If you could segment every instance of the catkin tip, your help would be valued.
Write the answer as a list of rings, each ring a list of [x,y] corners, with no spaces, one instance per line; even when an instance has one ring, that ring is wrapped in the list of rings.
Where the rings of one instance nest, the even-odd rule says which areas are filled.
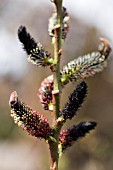
[[[16,91],[15,91],[11,93],[9,101],[9,105],[11,105],[11,106],[15,104],[15,102],[16,104],[18,100],[18,96]]]

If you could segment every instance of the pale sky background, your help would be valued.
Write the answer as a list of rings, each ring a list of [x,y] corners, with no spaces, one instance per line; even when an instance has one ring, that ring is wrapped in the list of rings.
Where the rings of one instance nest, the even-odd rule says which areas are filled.
[[[69,6],[69,10],[72,11],[73,14],[77,16],[76,17],[80,19],[85,23],[87,23],[93,25],[105,34],[113,44],[113,12],[113,0],[77,0],[79,1],[75,0],[77,1],[64,1],[66,2],[66,6]]]
[[[91,25],[96,27],[101,33],[107,37],[111,44],[112,46],[113,42],[113,0],[64,0],[64,6],[68,8],[69,15],[70,14],[71,14],[75,15],[77,19],[81,20],[83,22]],[[21,76],[26,69],[27,67],[25,60],[25,58],[23,58],[24,53],[22,49],[21,50],[20,45],[15,37],[15,35],[10,34],[8,29],[4,27],[4,22],[6,22],[2,20],[2,16],[0,16],[0,28],[1,26],[0,33],[0,75],[5,75],[10,74],[14,76],[14,77]],[[23,8],[26,2],[32,9],[34,6],[47,5],[45,4],[52,6],[51,2],[48,1],[50,0],[24,0],[26,1],[21,0],[17,2],[19,2],[23,3]],[[22,15],[18,9],[18,3],[17,3],[17,7],[15,8],[14,4],[16,1],[14,0],[9,1],[12,2],[10,7],[9,5],[8,9],[9,13],[3,14],[7,19],[7,15],[11,15],[9,10],[16,10],[17,14]],[[17,21],[18,20],[17,16],[12,16],[13,19],[13,17],[17,17]],[[26,12],[25,10],[24,13]],[[15,57],[18,56],[20,57]]]

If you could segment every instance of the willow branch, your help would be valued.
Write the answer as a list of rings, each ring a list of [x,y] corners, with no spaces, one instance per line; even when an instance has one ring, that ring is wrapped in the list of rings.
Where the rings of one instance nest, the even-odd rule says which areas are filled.
[[[55,69],[54,76],[54,87],[53,92],[54,104],[54,108],[55,118],[57,119],[59,117],[60,103],[60,64],[61,48],[61,33],[62,17],[62,0],[55,0],[54,2],[56,6],[57,14],[57,26],[56,24],[54,32],[55,34],[54,50],[54,56],[55,66],[54,71]]]
[[[55,0],[54,2],[56,6],[57,14],[57,23],[54,29],[55,38],[54,47],[54,59],[55,63],[54,68],[54,80],[53,97],[54,109],[54,113],[53,122],[57,119],[58,119],[60,111],[60,80],[60,64],[61,48],[61,33],[62,17],[62,0]],[[56,141],[49,141],[50,153],[51,156],[50,161],[50,170],[58,170],[58,161],[59,157],[58,150],[58,145],[59,135],[60,133],[58,129],[55,125],[55,123],[54,122],[53,124],[54,132],[54,137]]]

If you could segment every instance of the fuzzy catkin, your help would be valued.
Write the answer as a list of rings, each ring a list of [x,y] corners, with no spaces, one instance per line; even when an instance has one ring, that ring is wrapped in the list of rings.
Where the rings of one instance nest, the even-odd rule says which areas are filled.
[[[86,97],[87,89],[87,84],[83,81],[79,83],[76,88],[73,92],[69,97],[68,101],[65,105],[61,113],[61,115],[65,121],[68,119],[72,119],[76,114],[76,113],[81,106],[83,102],[85,97]]]
[[[26,130],[29,134],[38,138],[42,138],[46,140],[52,135],[52,130],[50,126],[46,117],[38,112],[33,110],[25,104],[22,102],[18,100],[18,97],[16,92],[13,92],[10,97],[9,105],[11,106],[11,116],[14,120],[15,123],[18,124],[19,127],[23,128],[23,130]]]
[[[49,106],[51,105],[53,101],[52,100],[53,98],[52,97],[53,83],[53,75],[49,76],[43,80],[39,89],[39,93],[37,94],[39,98],[41,103],[44,110],[49,110]]]
[[[69,24],[70,18],[65,7],[64,8],[63,6],[62,11],[63,22],[61,26],[62,32],[62,39],[65,40],[67,36],[67,34],[69,30]],[[52,39],[55,35],[54,36],[55,32],[54,34],[55,27],[57,24],[57,13],[55,10],[52,14],[51,18],[49,19],[48,30],[50,36]]]
[[[92,130],[96,127],[97,123],[93,121],[89,121],[91,122],[80,122],[79,124],[75,125],[74,125],[66,130],[61,131],[60,135],[59,144],[62,145],[62,151],[63,151],[74,144],[74,142],[78,140],[79,138],[83,137]]]
[[[28,61],[38,66],[51,66],[49,65],[53,64],[53,59],[52,59],[50,54],[46,51],[45,51],[40,43],[36,43],[34,39],[35,38],[32,38],[30,34],[27,32],[26,27],[22,26],[20,26],[18,30],[18,37],[20,41],[23,45],[25,51],[27,52],[28,56]]]
[[[107,65],[107,59],[110,53],[111,49],[111,48],[107,40],[102,38],[101,37],[101,42],[99,46],[98,51],[96,51],[86,55],[78,57],[78,58],[71,61],[66,65],[63,68],[61,72],[61,80],[62,84],[66,84],[70,81],[75,81],[79,79],[84,79],[94,75],[97,73],[102,71]]]

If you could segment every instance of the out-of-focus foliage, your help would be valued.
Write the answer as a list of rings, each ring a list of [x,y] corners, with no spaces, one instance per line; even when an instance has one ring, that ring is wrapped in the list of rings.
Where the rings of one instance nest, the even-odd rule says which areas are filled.
[[[23,25],[27,26],[35,39],[43,44],[44,47],[53,54],[50,38],[47,31],[48,19],[51,15],[52,7],[48,2],[48,6],[43,3],[38,4],[34,1],[27,0],[23,1],[22,0],[12,1],[5,0],[0,2],[0,35],[2,39],[0,39],[0,45],[2,44],[0,52],[0,62],[5,57],[4,67],[0,65],[0,131],[0,169],[3,170],[37,170],[47,170],[49,166],[49,154],[47,146],[44,143],[29,136],[14,124],[14,123],[10,117],[8,101],[9,101],[9,96],[12,91],[16,90],[23,101],[25,101],[32,107],[38,110],[49,118],[50,116],[48,111],[44,112],[37,96],[41,81],[47,76],[51,74],[49,68],[38,68],[28,63],[26,54],[22,49],[21,45],[17,38],[17,31],[19,26]],[[113,134],[112,136],[113,122],[113,74],[112,69],[113,59],[111,58],[108,63],[108,67],[102,72],[91,78],[87,79],[88,89],[88,94],[83,107],[78,114],[77,118],[75,117],[72,121],[68,121],[68,126],[76,123],[87,120],[93,120],[97,121],[98,125],[95,131],[84,139],[77,143],[64,154],[60,161],[60,170],[71,170],[75,169],[82,170],[107,170],[105,169],[111,170],[113,166]],[[65,45],[63,46],[62,67],[70,61],[79,56],[96,49],[99,43],[98,38],[103,35],[90,25],[86,25],[82,23],[73,16],[70,16],[71,18],[70,30],[65,41]],[[62,99],[61,103],[62,109],[68,97],[75,87],[75,84],[69,83],[62,92]]]

